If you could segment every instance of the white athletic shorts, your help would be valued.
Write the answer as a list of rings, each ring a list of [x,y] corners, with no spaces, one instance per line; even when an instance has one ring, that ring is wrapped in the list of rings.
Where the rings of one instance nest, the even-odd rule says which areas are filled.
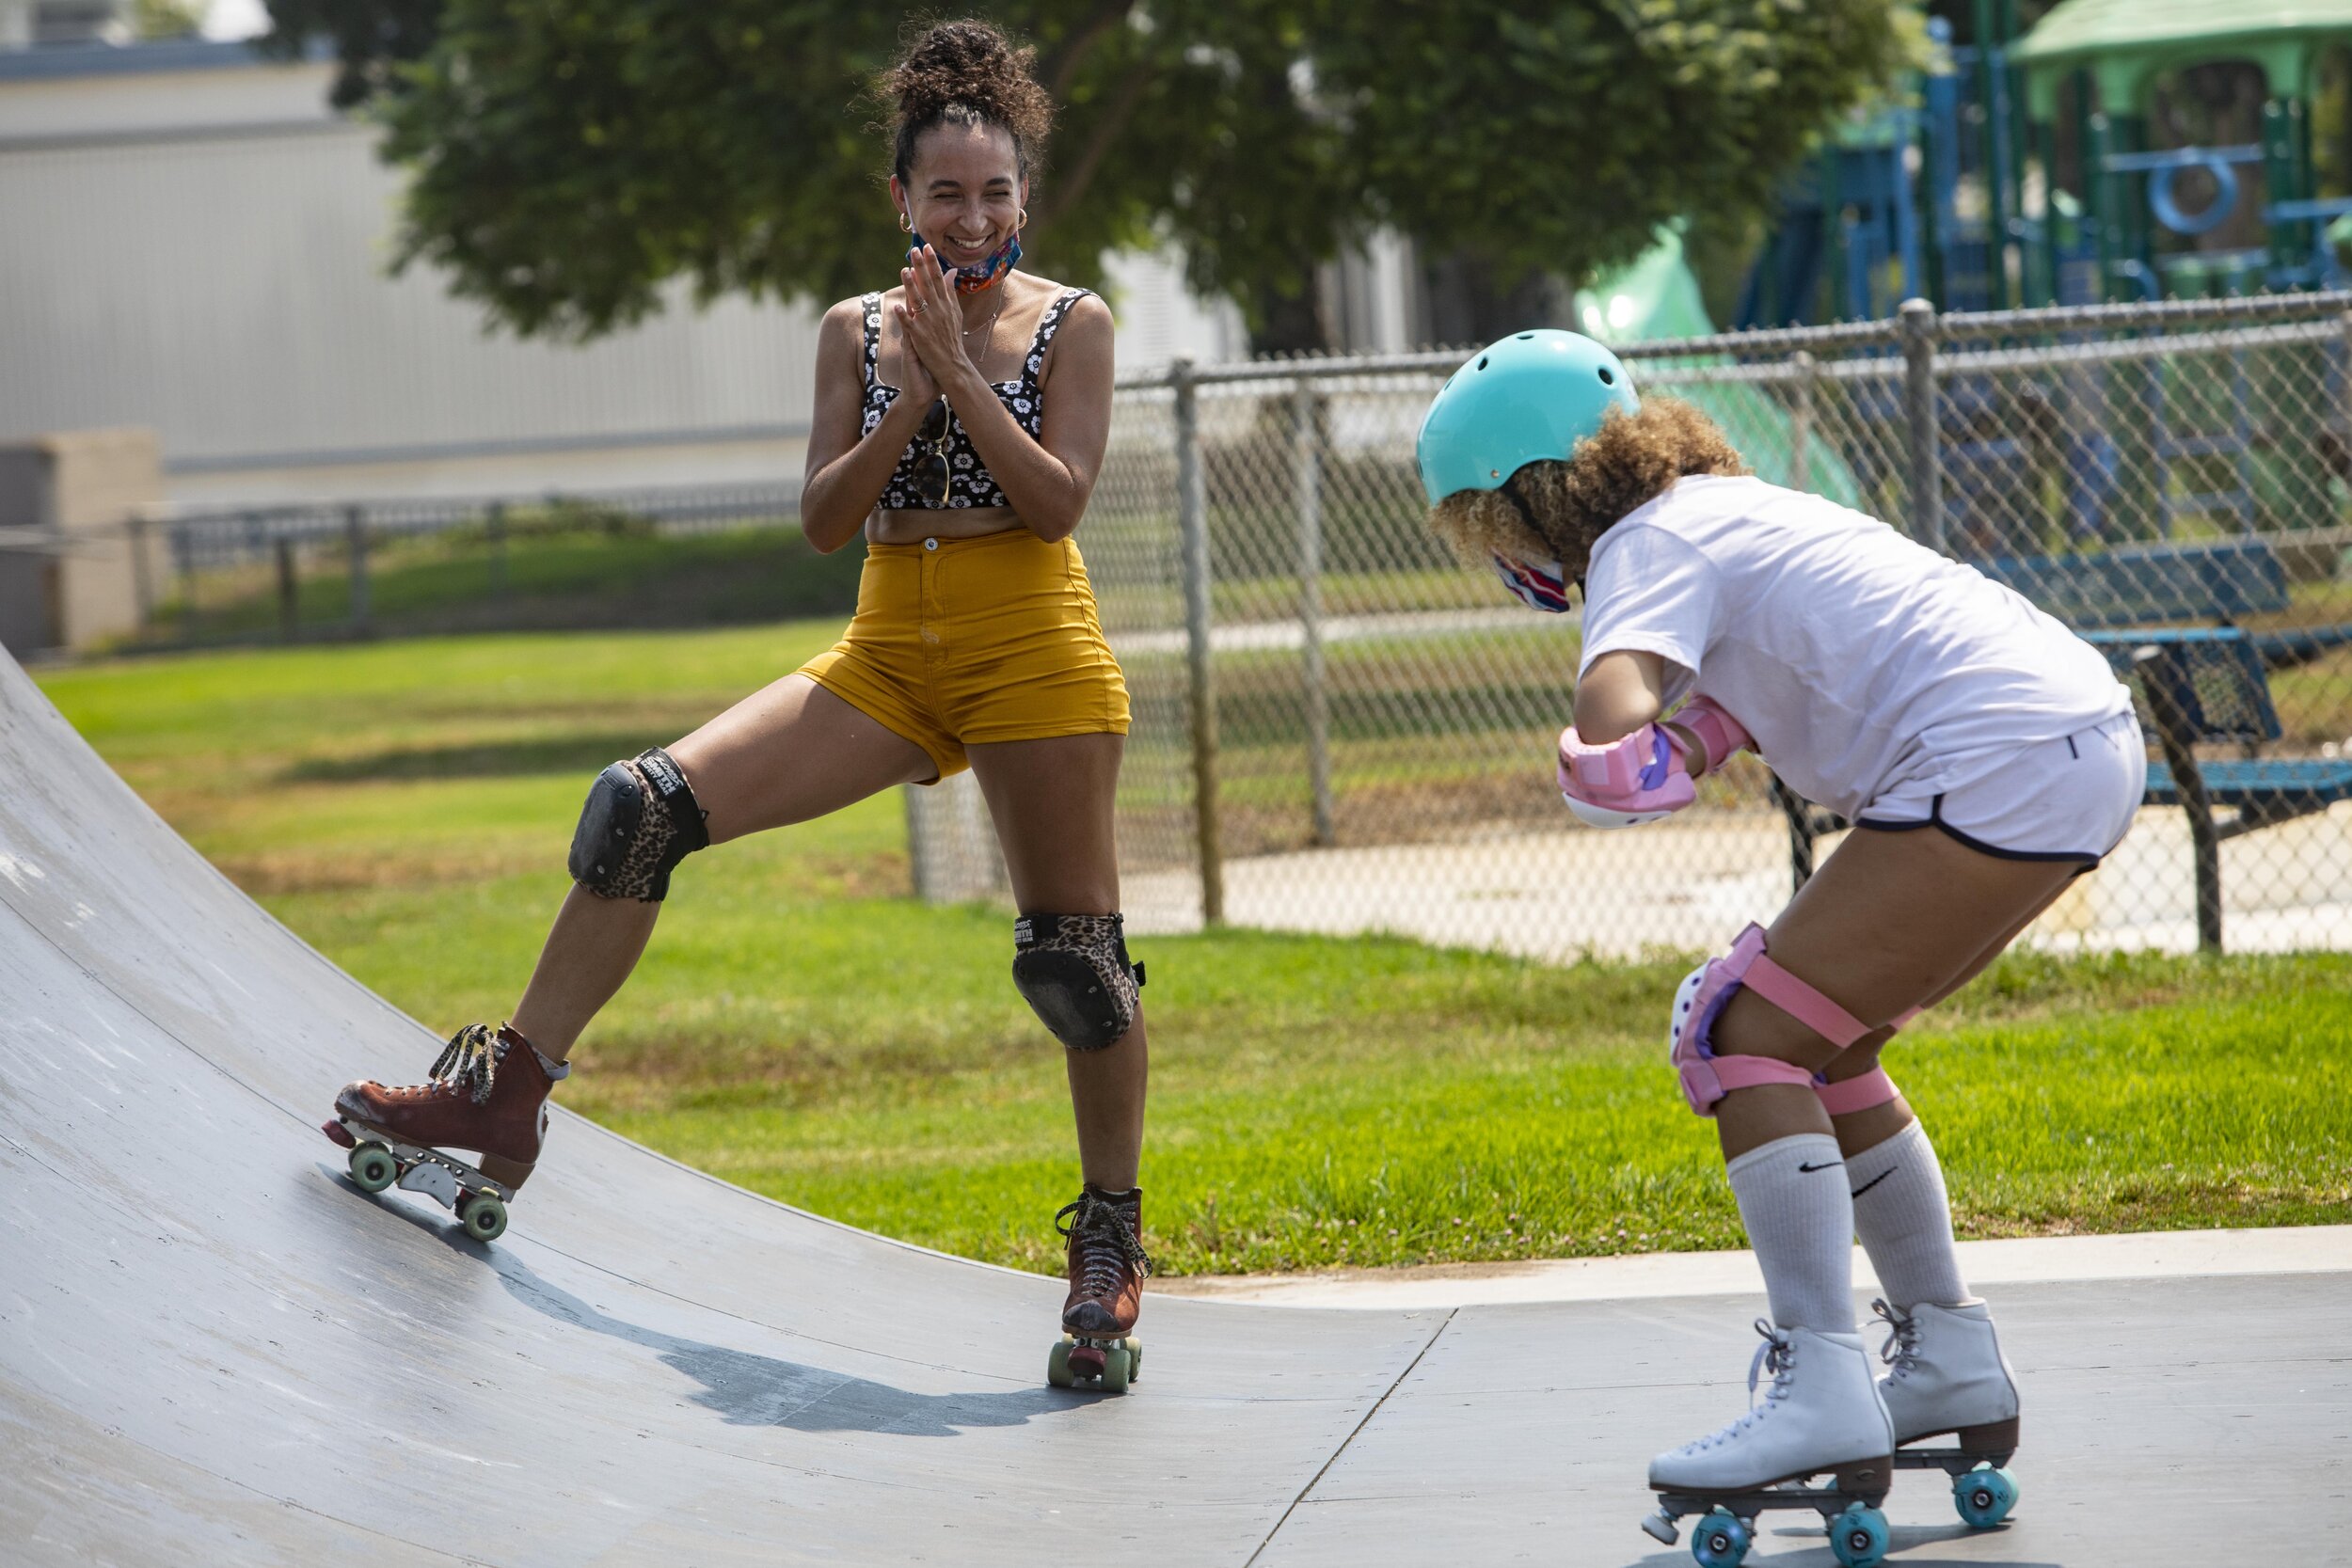
[[[1943,771],[1945,788],[1900,783],[1867,804],[1855,819],[1855,827],[1881,831],[1907,831],[1934,827],[1981,853],[2012,860],[2076,862],[2087,871],[2116,847],[2129,829],[2143,797],[2147,766],[2145,738],[2135,715],[2128,711],[2069,736],[1960,760]]]

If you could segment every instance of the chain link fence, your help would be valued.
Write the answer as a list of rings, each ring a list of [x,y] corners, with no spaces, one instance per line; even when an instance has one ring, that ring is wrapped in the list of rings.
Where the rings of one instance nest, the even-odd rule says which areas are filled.
[[[1175,369],[1120,388],[1110,455],[1081,540],[1136,705],[1120,801],[1125,905],[1136,931],[1195,929],[1205,921],[1331,932],[1388,931],[1551,958],[1716,948],[1778,908],[1844,826],[1788,794],[1752,754],[1703,784],[1700,806],[1638,832],[1595,832],[1564,812],[1551,781],[1553,739],[1571,710],[1578,618],[1526,614],[1492,581],[1459,568],[1426,532],[1411,447],[1422,414],[1459,353]],[[1624,345],[1644,393],[1685,397],[1717,419],[1761,477],[1854,505],[2019,589],[2097,642],[2137,690],[2155,750],[2149,800],[2122,849],[2043,916],[2033,940],[2062,946],[2287,948],[2352,945],[2352,294],[2313,294],[1937,317],[1919,301],[1896,321]],[[917,806],[917,885],[931,896],[974,896],[1001,886],[981,813],[938,790]]]
[[[858,552],[818,557],[800,534],[797,487],[778,484],[235,508],[134,522],[142,645],[180,646],[534,628],[691,626],[848,612],[855,605]]]

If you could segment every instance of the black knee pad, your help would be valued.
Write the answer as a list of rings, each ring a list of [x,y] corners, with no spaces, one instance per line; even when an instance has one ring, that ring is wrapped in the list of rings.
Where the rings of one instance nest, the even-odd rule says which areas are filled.
[[[576,831],[568,860],[569,875],[596,896],[659,902],[667,895],[671,871],[691,852],[706,847],[709,842],[705,818],[680,769],[665,751],[657,748],[604,768],[592,785]]]
[[[1069,1050],[1090,1051],[1110,1047],[1133,1026],[1136,1017],[1145,968],[1131,962],[1123,942],[1123,916],[1116,913],[1105,915],[1029,914],[1015,922],[1016,956],[1011,969],[1016,988],[1045,1025]]]

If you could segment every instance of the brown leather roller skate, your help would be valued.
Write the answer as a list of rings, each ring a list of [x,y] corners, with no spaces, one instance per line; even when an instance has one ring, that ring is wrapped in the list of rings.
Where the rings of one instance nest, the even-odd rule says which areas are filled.
[[[541,1149],[548,1122],[546,1104],[554,1083],[568,1075],[568,1064],[550,1063],[513,1028],[475,1023],[461,1030],[446,1044],[424,1085],[390,1087],[368,1079],[347,1085],[335,1099],[336,1119],[322,1125],[329,1139],[349,1150],[352,1180],[370,1193],[396,1184],[436,1198],[452,1208],[476,1240],[490,1241],[506,1228],[505,1204],[530,1176]],[[444,1152],[448,1148],[475,1151],[479,1162],[471,1165]]]
[[[1131,1332],[1138,1317],[1143,1279],[1152,1274],[1152,1262],[1141,1244],[1140,1189],[1110,1196],[1089,1182],[1078,1198],[1057,1213],[1057,1230],[1067,1239],[1069,1291],[1062,1317],[1065,1333],[1049,1356],[1048,1380],[1055,1387],[1090,1386],[1122,1393],[1139,1373],[1142,1346]]]

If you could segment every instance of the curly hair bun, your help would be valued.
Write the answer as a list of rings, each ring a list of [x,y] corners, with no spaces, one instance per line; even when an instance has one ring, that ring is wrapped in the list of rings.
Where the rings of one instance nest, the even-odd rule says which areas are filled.
[[[922,33],[882,78],[882,88],[896,104],[892,126],[897,171],[903,180],[909,173],[914,143],[923,132],[946,123],[995,125],[1011,135],[1024,173],[1041,153],[1053,123],[1053,99],[1031,75],[1035,49],[1014,46],[1003,32],[982,20],[962,20],[938,23]]]

